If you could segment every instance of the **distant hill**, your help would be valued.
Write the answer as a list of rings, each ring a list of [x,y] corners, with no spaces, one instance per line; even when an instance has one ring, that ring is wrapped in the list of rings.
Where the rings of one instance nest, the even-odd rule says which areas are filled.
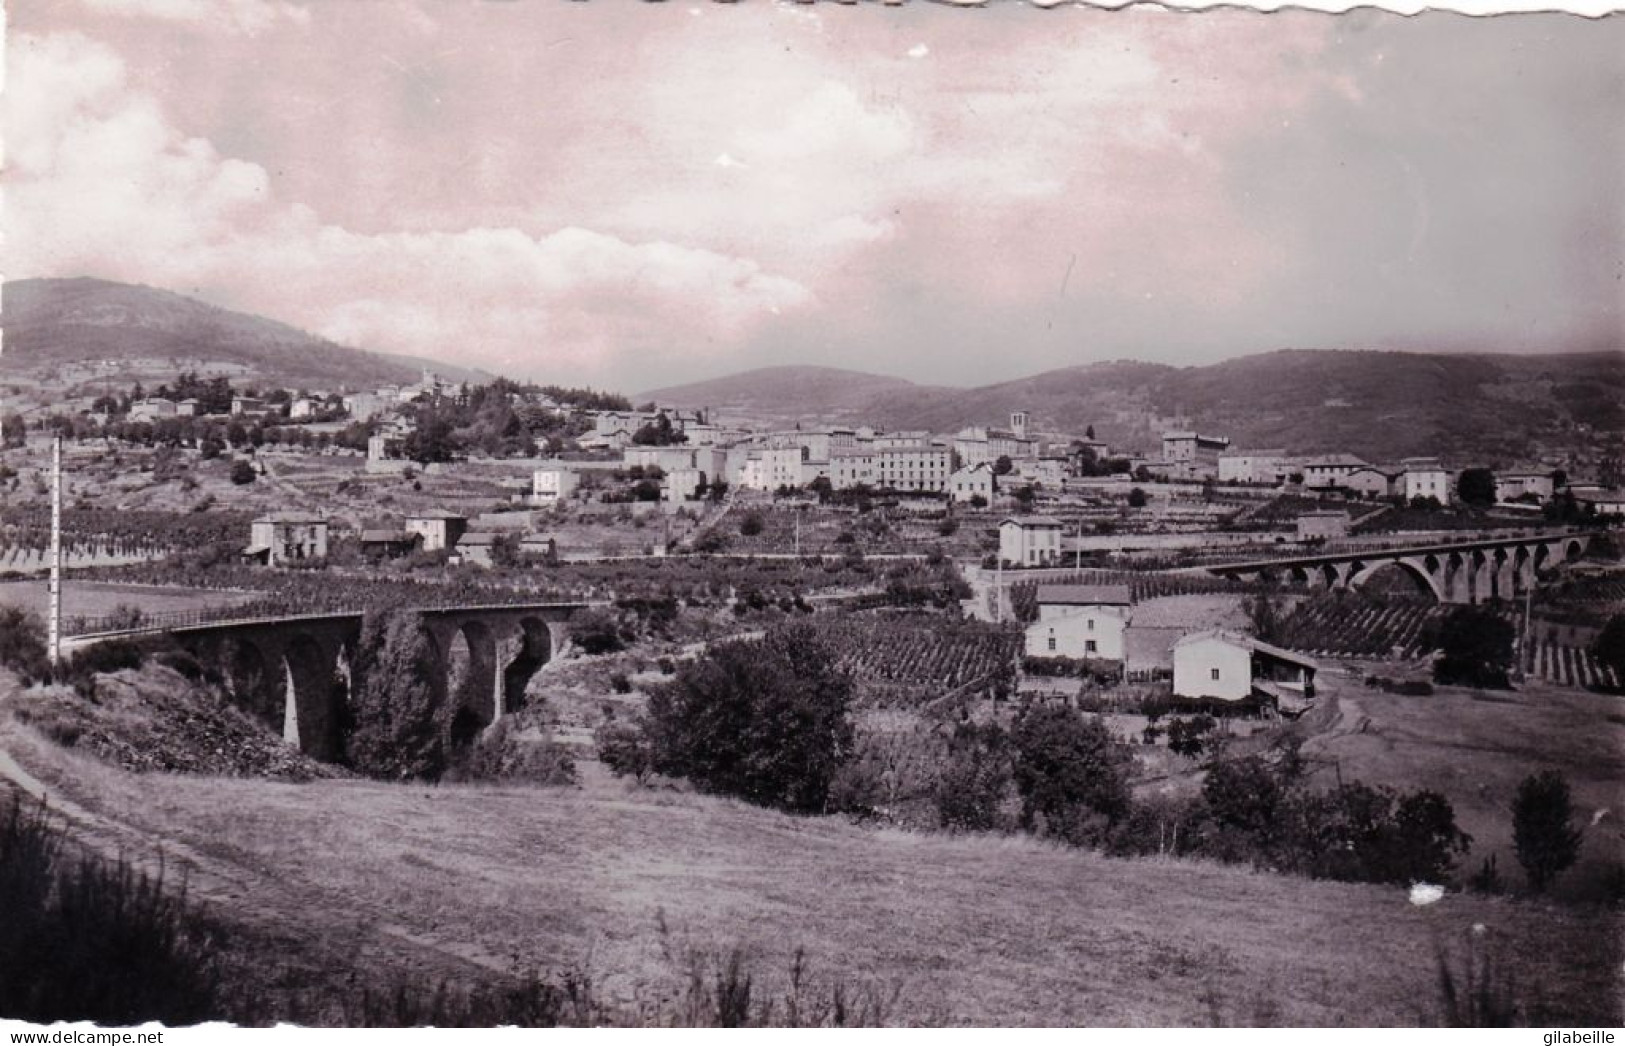
[[[837,368],[816,366],[778,366],[751,370],[718,379],[647,391],[633,398],[638,402],[655,401],[665,405],[689,408],[721,408],[727,415],[797,419],[819,416],[837,418],[865,411],[874,400],[888,394],[919,396],[944,391],[896,378]]]
[[[1004,425],[1012,409],[1027,409],[1037,430],[1079,434],[1092,425],[1098,437],[1128,449],[1155,450],[1160,432],[1179,425],[1230,437],[1235,448],[1284,448],[1303,453],[1343,450],[1378,461],[1420,454],[1489,461],[1521,462],[1541,448],[1586,446],[1625,434],[1625,353],[1607,352],[1536,356],[1285,350],[1186,369],[1127,360],[1065,368],[989,386],[961,389],[915,385],[900,379],[819,368],[766,368],[718,380],[648,393],[644,397],[686,406],[737,407],[784,423],[813,418],[860,419],[878,426],[951,432],[968,425]]]
[[[451,379],[488,379],[488,375],[438,362],[367,352],[344,346],[270,319],[220,308],[169,291],[90,278],[13,280],[4,284],[0,325],[4,330],[4,352],[0,356],[0,373],[54,374],[67,364],[117,360],[136,372],[226,368],[258,383],[317,388],[357,387],[416,381],[424,365]]]

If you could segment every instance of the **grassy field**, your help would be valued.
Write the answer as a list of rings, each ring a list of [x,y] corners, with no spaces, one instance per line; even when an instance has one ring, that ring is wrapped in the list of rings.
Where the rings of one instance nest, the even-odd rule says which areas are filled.
[[[96,617],[110,613],[122,605],[136,607],[147,615],[238,604],[253,598],[253,594],[224,591],[67,580],[63,584],[63,617]],[[48,603],[48,584],[44,581],[0,581],[0,606],[19,606],[45,616]]]
[[[1386,784],[1402,789],[1430,788],[1450,798],[1460,826],[1474,837],[1471,868],[1492,853],[1508,882],[1522,884],[1511,844],[1511,803],[1523,777],[1543,769],[1560,769],[1569,780],[1582,816],[1590,822],[1579,866],[1558,883],[1558,893],[1594,892],[1603,885],[1599,880],[1625,865],[1625,699],[1535,681],[1517,691],[1480,691],[1442,686],[1430,697],[1406,697],[1373,690],[1351,681],[1329,679],[1337,693],[1338,717],[1327,732],[1309,741],[1302,750],[1321,766],[1322,783],[1331,784],[1339,771],[1344,779]]]
[[[677,972],[665,952],[673,940],[703,951],[743,946],[766,992],[803,947],[814,975],[898,992],[892,1022],[1014,1025],[1415,1024],[1437,1020],[1435,948],[1459,956],[1476,923],[1491,947],[1519,959],[1516,991],[1537,1023],[1619,1023],[1621,937],[1618,912],[1458,894],[1419,909],[1398,889],[1313,882],[1187,862],[1119,861],[1014,838],[915,835],[771,813],[729,801],[630,786],[587,764],[580,788],[435,787],[332,781],[305,784],[122,772],[50,745],[5,716],[0,699],[0,748],[111,844],[136,853],[158,847],[187,873],[193,899],[282,942],[255,961],[268,993],[307,990],[325,956],[444,972],[463,966],[586,966],[604,999],[628,1013],[675,990]]]

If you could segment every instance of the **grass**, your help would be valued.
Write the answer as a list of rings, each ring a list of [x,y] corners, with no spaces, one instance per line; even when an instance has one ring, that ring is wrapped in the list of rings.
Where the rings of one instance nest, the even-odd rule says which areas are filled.
[[[121,606],[139,607],[147,615],[238,604],[252,598],[252,594],[225,591],[67,580],[62,583],[63,617],[99,617],[112,612]],[[20,606],[45,616],[48,600],[48,587],[45,581],[12,581],[0,583],[0,606]]]
[[[334,955],[352,963],[408,962],[428,973],[584,967],[602,1004],[618,1011],[670,1013],[669,1002],[695,990],[693,964],[671,962],[673,937],[703,957],[698,988],[736,1012],[745,975],[753,1001],[788,998],[798,963],[868,998],[891,999],[883,1018],[894,1023],[1048,1025],[1179,1025],[1231,1023],[1406,1025],[1443,1021],[1433,943],[1486,923],[1520,960],[1518,984],[1566,1024],[1619,1023],[1619,914],[1462,894],[1416,909],[1401,890],[1289,879],[1237,868],[1168,861],[1117,861],[1019,838],[918,835],[780,815],[726,800],[630,787],[585,767],[579,789],[394,786],[355,781],[286,783],[118,772],[5,723],[0,743],[64,798],[127,839],[143,838],[188,864],[192,896],[280,936],[283,951],[260,951],[257,971],[268,993],[308,990]],[[735,948],[750,964],[728,970]]]
[[[1341,679],[1326,680],[1336,687],[1340,721],[1305,745],[1302,751],[1320,766],[1320,784],[1331,784],[1339,771],[1343,779],[1386,784],[1402,790],[1425,788],[1440,792],[1452,802],[1459,826],[1473,836],[1474,845],[1461,867],[1471,870],[1494,854],[1503,873],[1514,885],[1523,881],[1511,841],[1511,805],[1519,782],[1531,772],[1559,768],[1570,782],[1580,817],[1601,819],[1587,827],[1579,865],[1557,881],[1558,897],[1596,896],[1613,870],[1625,862],[1625,723],[1610,717],[1618,708],[1620,698],[1534,682],[1518,690],[1488,692],[1459,687],[1439,687],[1431,697],[1409,697],[1381,692]]]

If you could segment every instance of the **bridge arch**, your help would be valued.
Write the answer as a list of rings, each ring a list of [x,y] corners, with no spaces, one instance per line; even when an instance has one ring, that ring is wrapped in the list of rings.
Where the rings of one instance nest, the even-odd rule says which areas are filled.
[[[470,744],[480,731],[494,722],[498,715],[498,656],[492,628],[477,618],[451,622],[442,648],[443,698],[452,705],[452,741],[457,744]]]
[[[281,732],[284,726],[283,681],[279,676],[282,668],[280,657],[274,657],[249,635],[233,635],[222,638],[212,655],[220,669],[224,686],[235,705],[272,728]]]
[[[1356,589],[1364,588],[1372,579],[1384,571],[1397,569],[1410,576],[1417,584],[1419,591],[1429,594],[1438,602],[1448,602],[1441,580],[1421,562],[1414,559],[1403,558],[1380,560],[1365,565],[1362,569],[1350,576],[1349,587]]]
[[[526,702],[526,690],[530,680],[554,655],[554,644],[552,632],[547,622],[535,617],[524,617],[518,623],[517,648],[513,656],[503,668],[501,714],[507,714],[523,708]]]

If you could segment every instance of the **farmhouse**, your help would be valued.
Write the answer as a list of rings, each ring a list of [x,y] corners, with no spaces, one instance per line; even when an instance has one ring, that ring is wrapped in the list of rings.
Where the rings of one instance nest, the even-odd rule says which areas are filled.
[[[1553,476],[1549,473],[1531,472],[1512,472],[1495,475],[1496,501],[1505,502],[1533,499],[1539,502],[1549,501],[1554,494],[1555,486]]]
[[[697,468],[683,467],[667,470],[662,483],[662,499],[668,501],[682,501],[694,499],[701,485],[706,482],[705,474]]]
[[[984,462],[963,468],[949,476],[948,491],[951,500],[956,503],[966,503],[977,497],[981,497],[984,504],[992,502],[995,485],[992,468]]]
[[[1285,450],[1257,450],[1222,453],[1217,457],[1217,478],[1219,482],[1278,484],[1284,480],[1287,474]]]
[[[454,558],[458,564],[471,564],[488,567],[494,564],[494,549],[501,536],[493,532],[469,532],[462,535],[455,545]]]
[[[579,485],[580,479],[575,471],[562,467],[549,467],[536,470],[533,475],[532,502],[541,505],[551,505],[561,503],[569,499]]]
[[[131,405],[129,412],[130,421],[154,421],[177,416],[177,409],[175,403],[169,400],[160,398],[152,398],[138,401]]]
[[[363,529],[360,534],[359,542],[362,553],[367,556],[378,558],[394,558],[405,555],[411,552],[419,539],[418,535],[402,530],[376,529]]]
[[[1189,698],[1208,698],[1235,702],[1258,700],[1273,703],[1287,711],[1301,711],[1306,700],[1314,696],[1313,681],[1318,668],[1314,661],[1293,652],[1244,635],[1218,630],[1210,630],[1188,634],[1173,644],[1174,695]]]
[[[275,566],[290,562],[322,558],[327,555],[329,523],[326,519],[284,511],[252,520],[250,545],[244,550],[244,557],[263,564]]]
[[[1220,456],[1229,446],[1229,438],[1200,435],[1193,431],[1165,432],[1162,437],[1163,457],[1160,471],[1172,478],[1193,479],[1218,479]]]
[[[998,527],[999,537],[999,557],[1002,562],[1018,566],[1042,566],[1060,561],[1063,525],[1058,519],[1046,516],[1028,516],[1024,517],[1009,517],[1001,521]]]
[[[1352,455],[1339,453],[1310,459],[1305,462],[1302,469],[1304,487],[1322,490],[1347,487],[1349,478],[1357,469],[1368,467],[1368,463]]]
[[[1589,508],[1599,516],[1614,517],[1625,516],[1625,492],[1617,489],[1598,489],[1593,492],[1588,492],[1577,495],[1576,500],[1582,508]]]
[[[1373,499],[1391,497],[1402,488],[1402,470],[1372,466],[1361,466],[1350,471],[1343,481],[1343,485],[1349,490]]]
[[[1040,618],[1026,629],[1024,647],[1027,656],[1122,660],[1125,655],[1125,632],[1129,622],[1128,609],[1132,602],[1131,590],[1125,585],[1059,585],[1039,587],[1036,596]]]
[[[407,533],[421,537],[424,551],[435,551],[452,548],[457,545],[467,529],[467,517],[440,510],[431,510],[426,512],[406,517],[405,528]]]
[[[1417,498],[1435,498],[1442,506],[1451,502],[1451,474],[1440,465],[1436,459],[1426,458],[1409,458],[1401,461],[1404,471],[1401,477],[1402,488],[1400,492],[1407,501]]]

